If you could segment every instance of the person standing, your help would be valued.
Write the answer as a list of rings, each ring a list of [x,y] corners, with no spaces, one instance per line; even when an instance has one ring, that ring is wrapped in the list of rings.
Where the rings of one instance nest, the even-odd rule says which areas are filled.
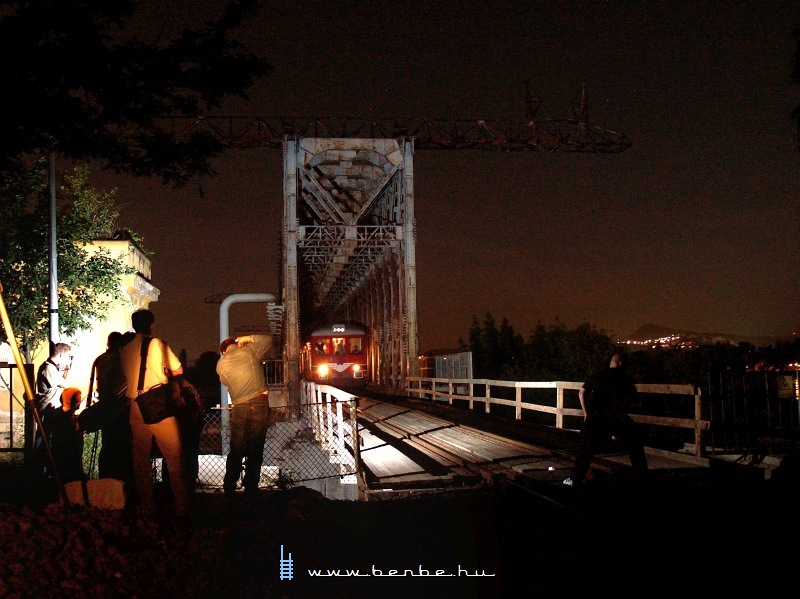
[[[268,335],[249,335],[225,339],[220,346],[221,356],[216,367],[221,383],[227,387],[232,403],[230,422],[230,446],[223,483],[224,492],[229,495],[235,492],[241,475],[244,459],[244,470],[243,485],[246,493],[257,493],[261,472],[264,447],[270,414],[269,394],[262,361],[274,356],[272,338]]]
[[[65,377],[72,362],[71,347],[68,343],[54,343],[49,356],[39,367],[36,378],[35,405],[40,417],[42,428],[37,431],[34,443],[35,463],[41,468],[43,473],[50,474],[47,459],[44,448],[44,439],[52,449],[53,443],[52,429],[61,418],[62,406],[61,397],[63,390],[69,387]]]
[[[127,381],[121,365],[120,350],[125,341],[131,338],[117,331],[109,333],[107,340],[107,350],[96,358],[92,367],[92,377],[96,382],[97,402],[109,402],[112,406],[108,411],[110,419],[101,426],[102,443],[98,460],[99,478],[115,478],[129,484],[133,484],[132,457],[132,445],[130,421],[130,403],[127,397]]]
[[[177,385],[177,390],[181,395],[185,407],[176,414],[181,435],[184,461],[184,470],[190,491],[194,490],[199,480],[199,456],[200,442],[205,422],[205,414],[206,408],[204,400],[195,386],[185,377],[179,377],[170,384]]]
[[[158,385],[169,383],[167,372],[174,376],[180,375],[183,370],[181,362],[169,346],[161,340],[152,336],[155,322],[154,314],[150,310],[142,309],[133,313],[131,319],[136,336],[120,348],[120,359],[127,385],[126,395],[130,402],[130,423],[132,438],[133,473],[139,510],[146,513],[155,513],[154,491],[151,479],[151,452],[154,439],[169,471],[169,478],[175,513],[180,518],[188,515],[189,495],[183,471],[182,448],[177,419],[173,416],[153,424],[145,424],[136,399],[138,395]],[[142,389],[138,391],[142,343],[149,338],[150,340],[145,363],[146,367]]]
[[[66,343],[55,343],[49,357],[39,367],[36,379],[36,406],[40,413],[50,408],[61,408],[61,392],[68,387],[66,376],[72,361],[71,346]]]
[[[52,441],[52,450],[56,467],[62,483],[85,480],[86,476],[83,466],[83,434],[78,428],[76,420],[76,412],[80,409],[82,402],[82,393],[78,388],[68,387],[61,393],[61,406],[49,416],[47,429]]]
[[[579,390],[579,397],[584,416],[581,445],[573,471],[573,476],[562,481],[569,486],[578,485],[584,482],[592,461],[598,450],[614,437],[620,441],[629,453],[634,473],[638,476],[646,474],[648,468],[643,446],[637,427],[627,412],[637,397],[637,391],[634,381],[623,369],[623,356],[616,352],[610,359],[609,366],[591,376]]]

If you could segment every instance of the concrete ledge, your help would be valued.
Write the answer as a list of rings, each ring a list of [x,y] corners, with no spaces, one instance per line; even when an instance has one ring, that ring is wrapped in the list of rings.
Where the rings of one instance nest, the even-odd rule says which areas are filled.
[[[69,482],[64,485],[67,497],[72,505],[82,505],[104,509],[124,509],[125,503],[124,483],[116,479],[106,478],[84,481],[77,481]]]
[[[679,464],[683,464],[687,466],[708,467],[710,462],[708,458],[695,456],[693,453],[682,451],[672,451],[649,447],[645,447],[645,452],[648,460],[662,458],[666,460],[671,460]]]
[[[714,461],[719,464],[724,464],[753,472],[760,473],[764,480],[774,480],[794,482],[800,482],[800,456],[792,454],[766,455],[755,453],[736,453],[732,454],[722,454],[713,456]]]

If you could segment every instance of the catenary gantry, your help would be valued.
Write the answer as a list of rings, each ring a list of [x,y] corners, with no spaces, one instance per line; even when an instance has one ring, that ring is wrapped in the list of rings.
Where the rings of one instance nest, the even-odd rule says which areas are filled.
[[[299,353],[302,336],[319,323],[337,320],[359,321],[372,331],[372,378],[377,388],[393,393],[403,389],[406,376],[417,374],[418,337],[416,303],[416,278],[413,153],[420,149],[461,149],[528,152],[620,153],[631,145],[624,135],[589,124],[584,87],[563,119],[537,118],[538,103],[529,97],[524,121],[401,119],[214,117],[170,120],[170,126],[188,137],[213,137],[227,146],[242,148],[266,147],[283,149],[282,305],[268,308],[273,334],[282,341],[291,404],[299,399]],[[279,319],[283,323],[280,332],[273,330]]]

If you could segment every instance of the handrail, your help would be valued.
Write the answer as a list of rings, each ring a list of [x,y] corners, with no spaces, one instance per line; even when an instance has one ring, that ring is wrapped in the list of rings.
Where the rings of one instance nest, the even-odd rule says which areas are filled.
[[[564,428],[564,416],[583,417],[582,408],[565,408],[565,391],[574,392],[577,399],[577,391],[583,386],[582,382],[553,381],[537,382],[504,381],[487,379],[453,379],[414,377],[408,376],[406,380],[406,391],[410,397],[427,398],[433,401],[446,399],[450,406],[455,401],[466,401],[471,411],[476,403],[483,403],[487,414],[491,412],[491,405],[501,405],[515,408],[515,420],[522,420],[523,409],[555,416],[555,428]],[[635,422],[675,428],[694,429],[695,453],[696,457],[704,457],[704,433],[710,429],[710,421],[702,418],[701,389],[692,385],[646,384],[636,384],[637,390],[644,394],[675,395],[688,395],[694,397],[694,413],[691,417],[681,418],[636,414],[629,415]],[[555,406],[523,400],[523,389],[555,389]],[[505,388],[514,389],[516,397],[512,400],[492,396],[492,388]],[[484,394],[480,397],[475,395],[475,386],[484,387]]]
[[[360,474],[359,438],[356,417],[357,396],[329,385],[320,385],[310,381],[303,381],[301,392],[301,407],[309,420],[317,441],[323,449],[328,452],[331,463],[339,463],[343,474]],[[351,452],[339,452],[338,449],[350,447]],[[344,409],[346,404],[349,407],[346,414]]]

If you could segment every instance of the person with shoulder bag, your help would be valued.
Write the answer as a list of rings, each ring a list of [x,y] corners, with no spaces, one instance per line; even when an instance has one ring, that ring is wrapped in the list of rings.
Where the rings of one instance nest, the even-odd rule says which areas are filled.
[[[133,470],[138,508],[142,512],[152,514],[156,511],[151,475],[151,453],[153,439],[161,453],[168,470],[175,515],[182,518],[188,515],[189,494],[184,475],[182,456],[182,445],[177,418],[173,414],[150,424],[145,422],[140,404],[142,396],[161,387],[169,388],[169,377],[182,375],[183,369],[181,362],[169,346],[160,339],[152,337],[155,318],[150,310],[143,309],[133,313],[131,319],[136,336],[120,349],[120,358],[127,384],[127,396],[130,401],[130,422],[132,437]]]

